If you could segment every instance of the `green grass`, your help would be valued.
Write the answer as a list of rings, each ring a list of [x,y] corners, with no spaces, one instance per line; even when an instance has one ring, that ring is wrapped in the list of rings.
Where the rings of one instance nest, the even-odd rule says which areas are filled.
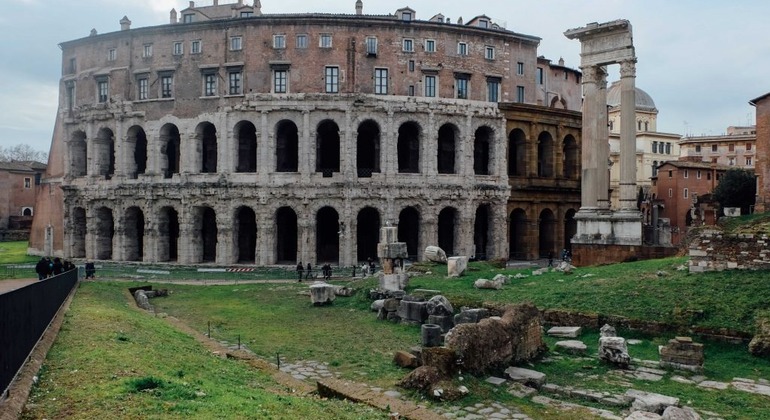
[[[12,241],[10,242],[0,242],[0,264],[20,264],[33,263],[38,261],[40,257],[31,256],[27,255],[28,243],[27,241]]]

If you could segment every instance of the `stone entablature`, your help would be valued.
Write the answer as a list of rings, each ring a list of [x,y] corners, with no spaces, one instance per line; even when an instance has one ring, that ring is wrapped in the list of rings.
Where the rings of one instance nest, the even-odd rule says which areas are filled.
[[[770,236],[763,234],[725,234],[717,230],[704,230],[699,236],[699,238],[690,245],[689,252],[690,259],[688,263],[690,272],[698,272],[748,269],[753,270],[770,268]]]

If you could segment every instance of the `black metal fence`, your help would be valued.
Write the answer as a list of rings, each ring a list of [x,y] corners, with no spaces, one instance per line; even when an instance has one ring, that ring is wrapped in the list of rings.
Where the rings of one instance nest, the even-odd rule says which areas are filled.
[[[71,291],[78,281],[78,270],[72,270],[59,275],[0,295],[0,395],[6,395],[7,389],[13,379],[25,361]]]

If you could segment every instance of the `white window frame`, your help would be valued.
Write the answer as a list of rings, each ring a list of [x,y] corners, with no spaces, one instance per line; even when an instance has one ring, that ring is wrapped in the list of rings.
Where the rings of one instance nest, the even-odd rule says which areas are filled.
[[[333,38],[331,33],[321,33],[323,34],[319,34],[319,47],[322,48],[332,48],[333,46]]]
[[[203,73],[203,97],[214,97],[218,96],[217,84],[217,73],[214,72],[210,73]]]
[[[271,89],[273,94],[285,94],[289,92],[289,69],[274,69],[272,72],[272,84]]]
[[[490,60],[495,60],[495,47],[493,46],[485,46],[485,59]]]
[[[683,188],[683,197],[684,199],[688,199],[689,197],[689,192],[688,188]]]
[[[688,179],[689,177],[689,173],[688,169],[684,169],[683,174],[683,178]]]
[[[470,98],[470,79],[465,77],[455,77],[455,86],[456,84],[455,93],[455,98],[460,99],[466,99],[466,100]]]
[[[673,190],[674,189],[670,188],[668,190],[668,197],[671,198],[673,197]]]
[[[410,38],[406,38],[402,40],[402,51],[405,52],[414,52],[414,40]]]
[[[194,40],[192,41],[191,42],[191,46],[190,53],[193,54],[201,54],[202,52],[202,41],[200,40]]]
[[[116,61],[117,55],[117,49],[115,48],[111,48],[109,49],[108,50],[108,58],[107,56],[108,61]]]
[[[172,55],[179,56],[184,54],[184,43],[181,41],[175,41],[173,44],[172,51]]]
[[[143,45],[143,50],[142,54],[143,58],[149,58],[153,56],[153,45],[152,43],[148,43]]]
[[[274,34],[273,37],[273,48],[276,49],[285,49],[286,47],[286,35],[284,34]]]
[[[426,39],[425,42],[425,52],[431,53],[435,53],[436,51],[436,41],[433,39]]]
[[[325,88],[324,86],[325,93],[331,94],[335,94],[339,93],[340,81],[340,71],[339,66],[325,66],[324,73]]]
[[[458,42],[457,45],[457,54],[461,56],[467,56],[468,54],[468,44],[465,42]]]
[[[230,51],[241,51],[243,48],[243,40],[242,36],[233,36],[231,37],[230,38]]]
[[[228,71],[228,95],[234,96],[243,94],[243,74],[242,70],[238,69],[237,70],[233,69]]]
[[[702,178],[702,174],[701,170],[697,170],[696,173],[696,179],[700,179]]]
[[[437,75],[431,75],[424,75],[424,97],[437,97],[438,77]]]
[[[374,93],[377,95],[387,95],[389,90],[389,72],[388,68],[374,68]]]
[[[298,49],[306,49],[308,46],[308,35],[306,34],[298,34],[296,37],[295,43],[295,47]]]
[[[109,81],[107,77],[97,79],[97,103],[104,103],[108,102],[109,98]]]
[[[137,100],[145,100],[149,99],[149,77],[143,76],[137,79]]]

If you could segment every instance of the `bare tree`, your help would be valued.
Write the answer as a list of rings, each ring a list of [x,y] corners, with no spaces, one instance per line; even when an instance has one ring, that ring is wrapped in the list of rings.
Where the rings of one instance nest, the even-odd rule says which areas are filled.
[[[0,162],[21,161],[32,161],[46,163],[48,158],[47,153],[45,152],[33,149],[29,144],[19,144],[9,147],[4,147],[0,146]]]

